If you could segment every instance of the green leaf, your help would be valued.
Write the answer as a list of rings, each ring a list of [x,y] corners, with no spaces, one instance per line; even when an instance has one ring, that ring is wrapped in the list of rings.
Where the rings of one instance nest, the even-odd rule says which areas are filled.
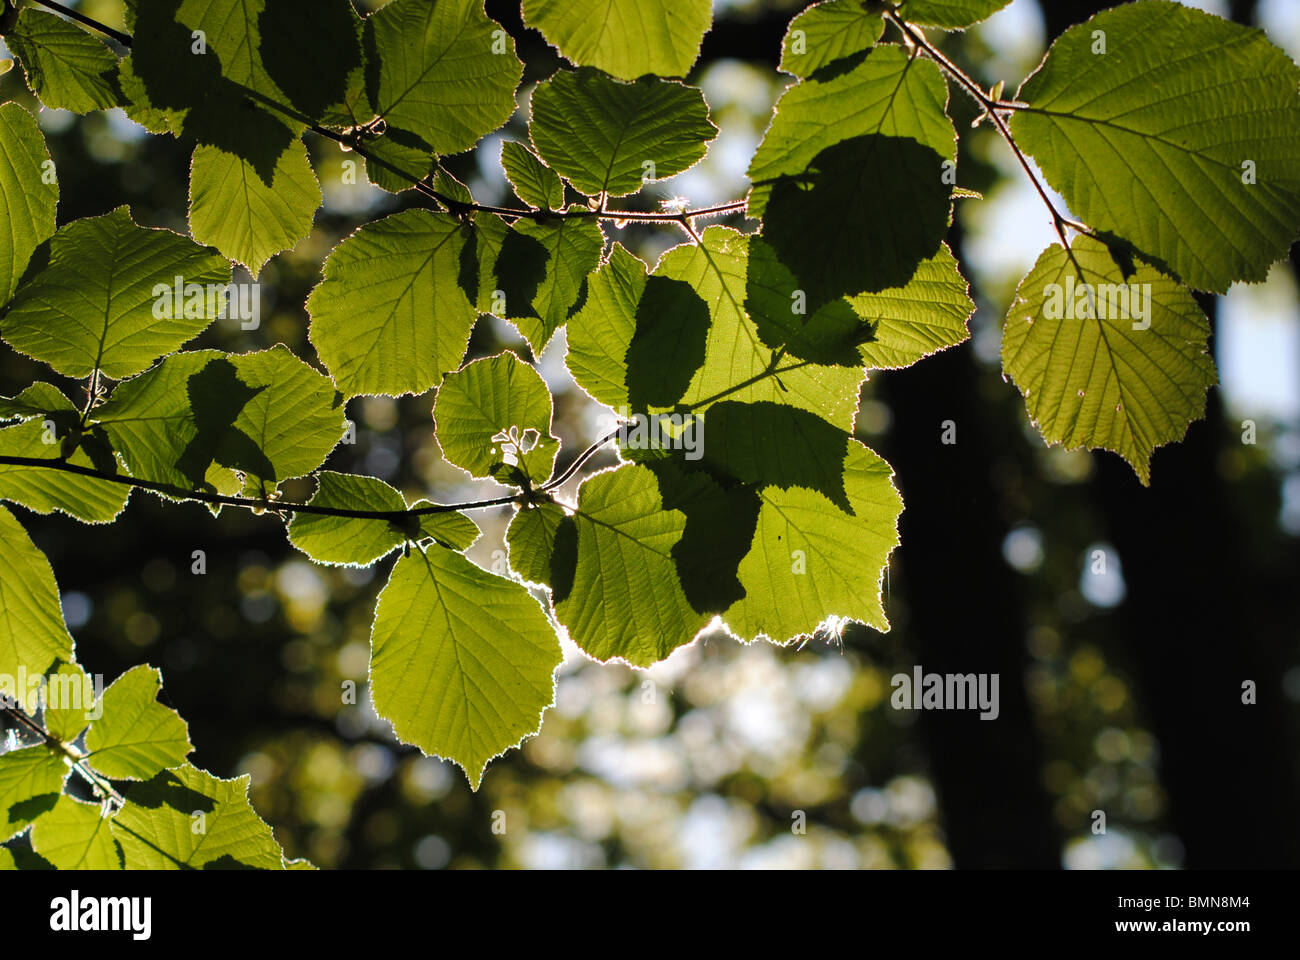
[[[118,58],[99,39],[60,17],[28,7],[20,10],[16,25],[5,37],[6,42],[23,63],[29,85],[45,106],[54,109],[66,109],[81,114],[114,107],[121,103],[121,92],[117,83]]]
[[[0,419],[19,417],[25,421],[0,430],[0,455],[65,462],[74,466],[117,473],[117,464],[105,439],[99,431],[82,432],[79,413],[73,403],[56,388],[43,382],[29,385],[17,398],[0,400]],[[114,520],[125,506],[130,493],[130,487],[51,469],[0,463],[0,500],[10,500],[44,515],[57,509],[87,523],[104,523]]]
[[[57,868],[63,870],[121,870],[122,866],[110,819],[104,817],[99,804],[81,802],[69,796],[60,796],[53,808],[34,823],[31,833],[32,848]]]
[[[397,193],[410,189],[434,171],[437,158],[424,146],[408,145],[402,141],[403,133],[395,130],[395,135],[385,135],[364,144],[367,177],[372,184],[388,192]]]
[[[552,397],[542,377],[513,353],[507,352],[478,360],[447,376],[439,390],[433,413],[437,438],[447,460],[466,470],[476,478],[499,476],[503,466],[518,465],[535,488],[550,478],[559,446],[558,438],[551,434]]]
[[[744,640],[765,637],[778,642],[809,634],[823,624],[836,629],[847,618],[888,629],[879,593],[884,567],[897,540],[896,521],[903,507],[886,464],[842,429],[806,411],[782,403],[725,401],[712,405],[704,416],[707,439],[698,462],[663,449],[645,464],[636,490],[619,490],[599,503],[616,514],[626,502],[658,524],[673,519],[673,528],[655,546],[658,559],[645,557],[652,525],[640,519],[621,527],[614,517],[597,517],[583,540],[583,518],[591,504],[584,484],[577,511],[558,533],[552,562],[556,610],[576,641],[593,655],[619,655],[630,646],[645,666],[690,639],[698,627],[717,614]],[[662,616],[664,611],[695,612],[703,619],[670,624],[665,632],[644,628],[645,637],[664,636],[661,648],[630,638],[625,624],[605,625],[596,614],[601,605],[629,611],[625,620]],[[588,647],[590,631],[623,630],[616,644],[597,653]],[[584,598],[575,610],[568,608],[578,594]],[[626,467],[595,479],[627,473]],[[644,583],[639,577],[652,564]]]
[[[293,247],[311,233],[315,213],[323,198],[303,142],[295,139],[276,160],[270,182],[263,181],[251,162],[235,154],[204,144],[195,149],[191,170],[189,224],[196,241],[215,246],[226,257],[245,265],[255,278],[268,258]]]
[[[899,369],[941,350],[964,342],[970,335],[967,323],[977,308],[969,294],[969,285],[960,272],[958,263],[945,242],[937,255],[920,263],[915,273],[905,286],[849,297],[848,301],[857,317],[868,324],[872,335],[859,349],[862,365],[870,369]]]
[[[778,350],[765,344],[747,309],[750,237],[724,227],[710,227],[702,236],[703,245],[683,244],[664,255],[651,278],[646,276],[644,264],[615,243],[608,260],[591,279],[589,300],[570,322],[568,364],[578,383],[600,401],[616,408],[683,405],[694,408],[720,398],[783,401],[817,413],[847,429],[857,410],[857,395],[863,376],[856,357],[851,366],[835,369],[797,360],[781,361],[774,376],[772,364]],[[707,309],[709,321],[694,316],[700,300]],[[782,291],[780,309],[789,310],[788,293]],[[767,272],[773,265],[767,262],[758,268]]]
[[[751,262],[747,306],[755,319],[760,337],[768,347],[785,347],[787,355],[820,363],[883,369],[903,368],[926,356],[966,340],[970,336],[967,323],[975,308],[957,263],[945,243],[936,256],[921,262],[912,278],[902,287],[838,299],[808,314],[797,294],[798,282],[762,240],[750,240]]]
[[[112,834],[122,847],[127,869],[169,870],[178,869],[283,869],[284,856],[269,827],[251,808],[247,794],[250,779],[247,775],[226,781],[187,764],[159,773],[149,781],[129,786],[125,792],[127,803],[111,822]]]
[[[247,159],[265,184],[271,184],[278,160],[306,126],[302,121],[268,105],[268,101],[283,105],[287,98],[270,79],[261,61],[262,45],[258,23],[263,0],[136,0],[126,5],[127,27],[134,37],[130,53],[118,66],[127,116],[154,132],[189,138]]]
[[[48,560],[32,542],[20,524],[8,510],[0,506],[0,556],[5,557],[5,574],[0,579],[0,673],[9,677],[41,675],[57,660],[70,661],[73,656],[73,641],[64,621],[58,592]]]
[[[809,7],[792,20],[783,40],[780,70],[802,78],[810,77],[826,67],[869,49],[879,40],[884,28],[883,18],[877,13],[867,11],[862,0],[824,0]]]
[[[433,175],[433,186],[435,191],[444,196],[468,205],[473,205],[474,197],[466,185],[442,168],[438,166]]]
[[[464,551],[476,542],[481,532],[475,523],[459,511],[445,510],[437,512],[417,514],[413,518],[416,525],[415,539],[422,540],[431,538],[438,544],[451,550]],[[427,500],[418,500],[409,507],[413,511],[438,506],[447,506]]]
[[[564,192],[563,185],[558,175],[539,160],[537,156],[524,144],[513,141],[503,141],[501,145],[501,162],[506,175],[517,196],[526,203],[537,209],[556,211],[563,208]]]
[[[542,607],[522,585],[485,572],[458,553],[438,548],[414,552],[398,561],[378,601],[372,634],[371,689],[376,711],[391,722],[397,738],[455,762],[463,768],[473,789],[478,790],[485,764],[539,730],[542,712],[554,702],[554,674],[563,659],[559,641]]]
[[[10,839],[51,808],[57,795],[61,793],[69,768],[61,758],[43,745],[38,745],[0,753],[0,841]]]
[[[553,583],[555,612],[573,639],[587,654],[598,661],[620,660],[643,668],[665,658],[677,647],[692,640],[709,622],[712,614],[697,612],[686,596],[673,555],[688,525],[685,512],[666,508],[654,474],[646,467],[628,463],[617,469],[596,474],[582,483],[574,515],[563,524],[555,550],[564,557],[570,572]]]
[[[472,520],[457,512],[416,515],[391,520],[338,517],[299,512],[287,527],[290,541],[315,561],[328,564],[368,566],[409,540],[432,537],[454,549],[465,549],[477,539],[479,532]],[[319,486],[309,505],[336,509],[382,511],[405,511],[409,509],[400,492],[377,478],[323,471],[318,476]]]
[[[956,163],[956,135],[946,112],[948,87],[936,64],[893,45],[881,44],[850,71],[827,78],[805,80],[790,87],[777,104],[775,116],[750,165],[749,215],[763,218],[763,236],[798,279],[812,309],[842,296],[903,286],[920,262],[937,254],[951,217],[951,197],[942,187],[945,165]],[[845,102],[857,105],[853,110],[842,109]]]
[[[588,275],[597,267],[604,241],[602,231],[592,218],[549,219],[544,221],[522,220],[505,230],[498,226],[499,220],[481,218],[477,224],[480,252],[491,268],[482,272],[479,306],[511,321],[530,344],[535,355],[540,356],[554,334],[581,303]]]
[[[566,516],[564,509],[554,502],[541,502],[521,507],[512,519],[507,531],[507,542],[510,567],[528,583],[546,587],[552,583],[552,558],[558,531]]]
[[[1009,4],[1011,0],[902,0],[900,15],[909,22],[925,26],[936,26],[951,30],[965,29],[985,19]]]
[[[143,228],[134,223],[125,205],[106,215],[76,221],[62,226],[49,242],[48,261],[25,277],[0,325],[0,336],[15,349],[46,363],[63,375],[81,379],[96,369],[116,380],[141,372],[159,357],[173,352],[216,320],[221,305],[214,295],[187,296],[178,305],[174,293],[177,276],[185,285],[224,286],[230,282],[230,267],[215,252],[169,230]]]
[[[391,552],[406,540],[390,521],[297,513],[289,524],[288,535],[291,542],[315,561],[328,564],[366,566]],[[310,501],[310,505],[337,509],[391,511],[406,510],[406,503],[400,492],[377,478],[323,471],[319,474],[317,491]]]
[[[1058,245],[1047,248],[1023,281],[1007,317],[1002,346],[1003,368],[1024,394],[1029,412],[1047,443],[1062,443],[1069,449],[1081,447],[1110,449],[1128,460],[1144,485],[1150,482],[1149,460],[1155,447],[1182,439],[1190,422],[1203,416],[1206,390],[1218,380],[1207,345],[1211,327],[1194,298],[1174,280],[1138,260],[1127,275],[1104,244],[1085,236],[1073,240],[1069,253]]]
[[[663,179],[688,169],[704,156],[707,145],[717,134],[701,89],[650,76],[632,83],[616,82],[598,71],[588,68],[559,72],[536,89],[532,95],[530,137],[542,159],[585,194],[619,196],[638,191],[647,179]]]
[[[1040,68],[1022,84],[1016,98],[1031,104],[1012,118],[1011,132],[1078,216],[1099,232],[1116,234],[1133,244],[1145,257],[1194,288],[1224,293],[1233,281],[1263,281],[1273,263],[1286,255],[1300,227],[1300,68],[1260,32],[1165,0],[1145,0],[1104,12],[1058,37]],[[1104,32],[1106,53],[1093,53],[1096,30]]]
[[[218,59],[224,77],[265,97],[282,102],[288,99],[269,75],[262,54],[263,38],[259,23],[267,4],[265,0],[180,0],[175,18],[193,31],[202,31],[208,52],[200,55]],[[321,69],[321,58],[312,60],[313,71]],[[299,37],[299,45],[306,45],[307,37]],[[175,6],[174,0],[169,0],[169,4]]]
[[[343,94],[325,109],[319,119],[322,124],[335,127],[352,127],[365,124],[374,118],[375,112],[366,87],[367,61],[367,23],[349,0],[330,0],[346,9],[356,46],[341,55],[341,61],[348,68],[343,81]],[[283,72],[294,74],[295,79],[279,78],[280,85],[301,89],[306,97],[315,100],[319,98],[322,91],[314,90],[311,73],[301,74],[291,57]],[[282,16],[301,17],[309,20],[317,15],[316,6],[306,7],[291,3],[280,3]],[[337,93],[337,86],[332,84],[326,88]],[[332,41],[342,47],[345,41],[337,39]],[[306,54],[313,57],[314,49],[308,48]],[[330,26],[331,35],[336,30],[337,26]],[[332,22],[334,14],[328,15]]]
[[[92,679],[77,663],[63,662],[46,675],[46,682],[43,692],[43,705],[44,727],[49,734],[62,743],[71,744],[87,728],[95,717],[95,692]]]
[[[188,735],[188,726],[176,711],[158,702],[156,698],[162,686],[161,675],[158,669],[140,664],[118,677],[103,693],[100,706],[102,714],[93,724],[86,738],[88,760],[96,771],[114,780],[142,780],[150,778],[167,768],[181,764],[193,748]]]
[[[370,95],[376,111],[389,125],[419,136],[432,154],[454,154],[471,148],[479,138],[505,124],[516,108],[514,94],[522,76],[522,64],[516,56],[512,37],[485,14],[482,0],[394,0],[369,17],[376,77]]]
[[[43,137],[34,118],[19,103],[0,103],[0,209],[3,226],[0,230],[0,307],[10,300],[33,252],[55,232],[55,213],[59,194],[57,182],[43,183],[44,165],[52,172],[53,168]]]
[[[141,376],[120,384],[106,403],[92,411],[133,476],[178,487],[230,493],[241,489],[233,470],[244,474],[243,490],[253,494],[284,479],[306,475],[318,467],[341,438],[345,426],[341,403],[331,382],[280,344],[268,350],[245,354],[224,354],[217,351],[193,351],[174,355]]]
[[[712,21],[711,0],[523,0],[524,22],[535,28],[572,63],[596,67],[626,80],[646,75],[685,76],[699,55],[701,42]]]
[[[861,369],[812,366],[800,361],[783,361],[776,376],[771,375],[774,352],[764,344],[744,306],[749,268],[748,249],[751,238],[729,228],[713,225],[702,234],[702,244],[682,244],[668,251],[661,259],[653,274],[688,283],[708,305],[712,321],[708,332],[703,366],[695,373],[681,403],[692,408],[725,394],[727,399],[752,402],[764,400],[787,403],[815,413],[845,429],[850,429],[858,404],[858,390],[864,377]]]
[[[0,464],[0,500],[9,500],[43,515],[58,510],[87,523],[107,523],[115,519],[124,508],[131,491],[129,486],[48,468]],[[99,430],[84,434],[78,428],[79,415],[70,402],[63,398],[64,406],[50,408],[44,416],[0,429],[0,455],[65,462],[73,466],[115,474],[120,472],[107,442]]]
[[[767,485],[758,493],[761,503],[752,546],[741,562],[737,573],[745,594],[723,615],[729,627],[744,639],[765,636],[778,643],[810,634],[824,621],[857,620],[884,632],[890,628],[881,601],[881,587],[890,552],[898,545],[897,520],[904,504],[893,484],[890,466],[872,451],[853,439],[843,438],[844,457],[837,469],[846,503],[838,506],[826,493],[802,483],[788,486]],[[750,462],[760,474],[768,477],[786,455],[779,446],[768,445],[756,453],[760,459]]]
[[[587,301],[568,323],[566,365],[577,383],[597,401],[615,408],[628,406],[627,353],[636,329],[637,313],[648,278],[646,264],[615,241],[607,259],[590,278]]]
[[[461,364],[477,312],[458,282],[466,233],[454,216],[412,209],[363,226],[337,246],[324,262],[324,278],[306,301],[311,318],[310,339],[345,398],[365,393],[393,396],[424,393]]]
[[[29,385],[13,398],[0,397],[0,420],[41,418],[55,411],[76,412],[76,408],[58,388],[46,383],[38,382]]]

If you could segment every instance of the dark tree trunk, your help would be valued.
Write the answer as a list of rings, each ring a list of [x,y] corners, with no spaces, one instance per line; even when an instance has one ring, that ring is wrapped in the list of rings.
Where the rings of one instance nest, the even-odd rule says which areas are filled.
[[[981,720],[975,711],[921,711],[919,722],[941,808],[948,846],[956,868],[1059,868],[1062,843],[1042,779],[1042,751],[1024,686],[1027,661],[1022,587],[1001,556],[1000,545],[1006,533],[999,495],[992,481],[1000,427],[988,423],[994,414],[980,397],[978,368],[969,343],[928,358],[909,369],[880,375],[895,424],[880,449],[894,467],[906,507],[899,525],[902,545],[895,556],[893,585],[908,598],[906,633],[913,654],[926,673],[999,674],[1000,713],[996,720]],[[941,443],[944,421],[955,422],[956,444]],[[960,226],[948,238],[960,260]]]
[[[1293,582],[1289,587],[1260,566],[1260,552],[1233,509],[1232,497],[1219,471],[1220,453],[1235,429],[1224,421],[1217,393],[1211,392],[1205,421],[1193,425],[1185,441],[1157,452],[1151,488],[1141,488],[1128,465],[1109,455],[1099,456],[1095,493],[1108,519],[1110,540],[1118,551],[1128,591],[1120,637],[1135,665],[1149,723],[1160,743],[1160,777],[1168,795],[1168,820],[1186,847],[1186,867],[1294,867],[1300,863],[1294,722],[1284,698],[1281,678],[1294,642]],[[1255,684],[1257,704],[1243,704],[1243,685],[1249,680]]]
[[[1253,542],[1234,509],[1234,497],[1218,468],[1225,445],[1236,442],[1236,426],[1225,423],[1217,391],[1210,391],[1206,420],[1193,424],[1183,442],[1159,449],[1154,460],[1152,487],[1143,489],[1125,462],[1101,453],[1093,491],[1107,518],[1110,540],[1118,551],[1128,591],[1121,613],[1120,641],[1135,665],[1141,701],[1160,745],[1160,776],[1168,796],[1168,820],[1186,848],[1186,867],[1295,867],[1300,861],[1295,737],[1280,681],[1294,627],[1289,604],[1279,603],[1278,584],[1262,565],[1260,544]],[[1054,0],[1043,7],[1050,36],[1112,4],[1085,0]],[[1253,23],[1255,0],[1233,0],[1231,12],[1240,22]],[[1243,705],[1243,683],[1256,684],[1258,703]],[[1201,299],[1211,317],[1215,317],[1213,297]]]

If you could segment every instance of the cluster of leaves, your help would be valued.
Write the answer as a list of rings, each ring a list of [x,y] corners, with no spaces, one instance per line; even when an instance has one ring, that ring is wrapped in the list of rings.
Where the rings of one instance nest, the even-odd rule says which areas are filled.
[[[29,5],[5,14],[2,32],[44,105],[82,112],[118,107],[148,130],[193,141],[188,237],[135,225],[127,209],[56,226],[57,185],[36,120],[18,103],[0,105],[0,187],[8,229],[0,231],[0,338],[61,375],[89,379],[84,406],[46,382],[1,401],[0,499],[98,524],[114,519],[135,486],[169,497],[277,512],[296,547],[318,563],[368,565],[401,549],[374,613],[370,678],[372,701],[402,740],[459,763],[476,789],[487,762],[535,732],[552,699],[562,631],[593,659],[648,667],[717,622],[739,639],[787,642],[843,617],[888,630],[879,590],[903,507],[889,465],[853,436],[859,391],[870,369],[898,369],[965,340],[974,306],[945,236],[953,218],[957,135],[947,111],[950,83],[974,96],[1020,157],[1030,154],[1082,224],[1050,211],[1061,235],[1025,279],[1005,323],[1004,362],[1047,441],[1118,451],[1146,483],[1154,447],[1181,438],[1215,379],[1206,320],[1190,293],[1263,278],[1300,226],[1300,70],[1260,34],[1166,0],[1137,0],[1065,32],[1012,101],[982,90],[941,55],[921,28],[966,29],[1008,0],[824,0],[795,17],[784,40],[780,69],[793,77],[750,164],[748,197],[704,212],[637,212],[629,196],[700,161],[716,133],[702,90],[685,83],[711,21],[710,0],[524,0],[523,15],[571,64],[531,90],[528,142],[504,142],[500,161],[520,205],[487,207],[440,167],[439,157],[469,149],[513,115],[523,70],[510,38],[476,0],[395,0],[363,19],[346,0],[301,4],[285,0],[127,0],[126,57],[77,25]],[[108,830],[67,796],[42,809],[58,770],[37,747],[2,758],[34,800],[9,810],[55,864],[77,823],[82,862],[105,862],[115,841],[131,866],[162,845],[134,841],[197,794],[239,808],[240,789],[181,764],[189,743],[153,700],[158,676],[133,670],[105,693],[105,713],[158,716],[159,738],[121,760],[111,748],[122,719],[90,730],[83,759],[70,727],[46,725],[55,754],[95,766],[102,778],[144,780],[111,809]],[[355,152],[378,187],[409,194],[410,208],[363,225],[331,251],[306,305],[321,371],[280,346],[248,355],[180,349],[217,317],[212,299],[180,297],[160,317],[158,290],[230,282],[232,261],[253,272],[309,234],[322,194],[301,137],[308,130]],[[696,457],[679,444],[621,445],[619,465],[584,478],[572,503],[557,494],[587,457],[558,473],[551,396],[539,373],[511,352],[463,363],[472,326],[488,313],[514,324],[536,357],[567,326],[569,372],[595,401],[641,417],[698,418],[704,441]],[[319,470],[345,431],[344,404],[353,397],[436,391],[434,432],[448,463],[513,488],[508,496],[472,505],[412,504],[382,480]],[[0,594],[0,671],[75,669],[48,566],[7,512],[4,529],[24,560]],[[480,533],[462,508],[512,502],[507,569],[487,572],[463,555]],[[605,223],[657,220],[689,237],[650,266],[605,233]],[[1149,284],[1150,326],[1102,314],[1090,291],[1104,284]],[[208,842],[200,858],[264,863],[269,852]],[[318,482],[309,504],[284,503],[278,485],[308,475]],[[1044,309],[1053,284],[1082,293],[1067,316]],[[241,844],[267,840],[242,808],[230,818]],[[745,208],[757,231],[696,223]]]
[[[7,564],[0,586],[0,670],[4,671],[6,703],[42,741],[0,753],[0,840],[7,840],[30,827],[30,852],[0,848],[0,869],[52,866],[61,869],[130,869],[295,868],[308,864],[286,860],[269,827],[249,806],[247,777],[223,781],[185,761],[192,748],[185,720],[156,699],[162,685],[160,672],[144,664],[130,669],[106,688],[96,684],[75,661],[74,642],[65,624],[51,567],[12,514],[0,506],[0,546]],[[68,781],[78,780],[101,800],[97,803],[77,798]],[[128,801],[112,784],[130,783]],[[40,724],[30,717],[41,706]]]

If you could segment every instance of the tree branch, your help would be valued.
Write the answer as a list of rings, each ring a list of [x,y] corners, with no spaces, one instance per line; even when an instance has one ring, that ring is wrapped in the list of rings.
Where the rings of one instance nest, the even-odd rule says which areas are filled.
[[[17,723],[35,735],[40,736],[46,746],[67,759],[73,769],[77,771],[97,792],[121,806],[125,803],[124,797],[114,788],[109,780],[89,767],[85,762],[86,758],[72,747],[47,732],[43,726],[25,712],[15,698],[0,694],[0,713],[11,714]]]
[[[525,494],[517,493],[484,500],[452,504],[434,504],[424,507],[393,511],[383,511],[337,508],[273,500],[237,497],[186,489],[169,484],[117,474],[111,474],[63,461],[0,454],[0,465],[44,468],[164,494],[179,499],[278,512],[307,514],[345,518],[399,521],[410,517],[446,513],[524,502]]]
[[[43,5],[77,22],[109,37],[125,47],[131,47],[131,37],[62,4],[53,0],[36,0]]]
[[[1068,227],[1080,233],[1091,234],[1091,230],[1085,225],[1064,216],[1057,208],[1042,186],[1023,152],[1016,142],[1001,114],[1006,111],[1022,109],[1021,105],[994,98],[988,95],[979,84],[932,44],[921,32],[898,16],[894,10],[886,10],[885,19],[899,29],[910,43],[923,52],[978,103],[1013,152],[1020,165],[1051,214],[1056,231],[1067,251],[1071,248],[1064,228]]]
[[[617,439],[623,428],[620,426],[593,443],[578,456],[561,475],[548,482],[539,488],[539,492],[548,492],[561,486],[574,476],[597,451],[607,443]]]

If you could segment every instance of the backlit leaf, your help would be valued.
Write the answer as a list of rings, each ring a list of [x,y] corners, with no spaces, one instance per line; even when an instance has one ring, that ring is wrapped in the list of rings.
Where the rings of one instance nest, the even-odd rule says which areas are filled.
[[[345,397],[366,394],[397,396],[407,393],[422,393],[437,385],[446,373],[460,367],[477,311],[458,283],[466,232],[453,216],[421,210],[409,210],[366,225],[339,244],[324,263],[324,278],[307,299],[311,341]]]
[[[1271,264],[1285,256],[1300,229],[1300,68],[1260,32],[1167,0],[1144,0],[1114,8],[1066,31],[1054,43],[1040,68],[1023,83],[1016,97],[1031,106],[1014,114],[1010,130],[1074,212],[1096,230],[1115,233],[1193,288],[1224,292],[1233,281],[1264,281]],[[1104,34],[1103,47],[1097,48],[1096,31]]]
[[[58,592],[48,560],[32,542],[23,528],[7,509],[0,507],[0,553],[5,559],[5,575],[0,578],[0,674],[10,677],[41,675],[57,660],[70,661],[73,655],[73,641],[64,620]]]
[[[161,772],[148,781],[126,787],[127,805],[110,821],[112,834],[121,846],[127,869],[169,870],[190,869],[283,869],[284,857],[268,825],[253,811],[248,798],[248,775],[225,781],[187,764]]]
[[[559,71],[532,94],[531,140],[542,159],[585,194],[619,196],[637,191],[646,179],[661,179],[685,171],[703,157],[708,143],[716,134],[701,90],[677,82],[649,77],[630,83],[615,81],[598,70]]]
[[[195,240],[216,247],[225,257],[244,264],[256,278],[268,258],[292,247],[311,233],[315,211],[321,205],[322,194],[302,141],[294,140],[276,160],[270,181],[265,183],[248,160],[215,147],[202,145],[196,148],[191,169],[189,223]]]
[[[750,165],[749,215],[763,218],[763,236],[797,278],[812,310],[841,296],[904,286],[920,262],[937,254],[951,219],[951,198],[942,188],[944,174],[956,161],[956,135],[946,112],[948,86],[935,63],[890,44],[881,44],[850,71],[802,81],[789,88],[777,104],[775,115]]]
[[[32,254],[38,246],[55,233],[55,212],[59,194],[56,180],[51,176],[47,181],[44,175],[54,170],[43,137],[34,118],[19,103],[0,103],[0,222],[4,225],[0,232],[0,307],[11,298]]]
[[[206,288],[224,287],[231,279],[229,265],[211,250],[168,230],[143,228],[134,223],[125,205],[104,216],[75,221],[60,228],[48,244],[48,260],[24,279],[0,325],[0,336],[14,348],[49,364],[57,372],[75,378],[87,377],[95,369],[116,380],[144,371],[158,357],[173,352],[216,320],[220,305],[216,297],[207,295]],[[187,284],[197,284],[206,291],[178,303],[174,290],[179,276],[183,295]]]
[[[63,759],[42,744],[13,750],[0,754],[0,841],[7,840],[21,831],[30,823],[53,807],[69,770]]]
[[[562,507],[554,503],[543,502],[534,505],[522,507],[512,519],[507,532],[510,567],[527,582],[539,585],[549,585],[552,580],[552,559],[557,533],[566,515]]]
[[[550,391],[537,371],[508,351],[497,356],[480,359],[447,376],[439,390],[433,413],[437,437],[446,459],[478,477],[500,476],[502,465],[517,464],[535,488],[550,478],[560,441],[551,434],[552,402]]]
[[[289,524],[288,533],[291,543],[320,563],[367,566],[408,541],[434,537],[454,549],[464,549],[474,542],[479,532],[473,522],[458,512],[419,515],[389,520],[340,517],[298,512]],[[400,492],[377,478],[323,471],[318,475],[319,487],[309,503],[313,506],[352,510],[381,511],[404,511],[409,508]]]
[[[4,37],[8,46],[21,59],[31,88],[48,108],[70,110],[81,114],[117,106],[122,98],[117,82],[118,59],[101,40],[68,21],[49,13],[26,7],[19,12],[16,26]]]
[[[7,413],[24,417],[25,421],[0,429],[0,455],[64,462],[84,469],[115,474],[121,472],[102,431],[81,432],[79,413],[71,401],[55,388],[47,384],[36,383],[7,405]],[[115,519],[122,511],[130,494],[129,486],[49,468],[0,464],[0,500],[10,500],[38,513],[46,514],[58,510],[87,523],[106,523]]]
[[[537,29],[574,64],[594,66],[623,79],[634,79],[643,75],[683,76],[689,71],[699,54],[701,40],[711,24],[712,6],[710,0],[523,0],[524,22]]]
[[[828,66],[871,48],[881,36],[885,23],[878,13],[869,12],[861,0],[825,0],[809,7],[791,21],[783,41],[780,69],[796,76],[805,78]]]
[[[903,502],[893,484],[890,466],[864,445],[846,437],[843,462],[837,467],[846,502],[837,503],[824,492],[803,484],[763,487],[753,545],[739,565],[738,576],[745,593],[723,616],[730,628],[746,640],[763,635],[778,643],[812,634],[819,624],[831,618],[857,620],[884,632],[889,629],[880,594],[889,554],[898,544],[897,522]],[[769,447],[765,453],[769,467],[778,455]]]
[[[429,753],[451,759],[463,768],[473,789],[478,789],[486,763],[538,731],[543,711],[553,703],[555,671],[562,659],[559,641],[542,607],[523,586],[480,569],[459,554],[435,546],[427,551],[415,551],[398,561],[378,601],[373,628],[370,682],[376,711],[391,722],[398,738]]]
[[[31,834],[32,848],[57,868],[63,870],[118,870],[122,868],[117,845],[114,840],[109,821],[99,804],[82,802],[66,795],[59,797],[53,808],[34,823]]]
[[[665,509],[657,480],[647,467],[629,464],[595,475],[583,482],[575,512],[562,529],[556,550],[569,555],[567,582],[555,583],[555,611],[572,638],[590,656],[598,661],[621,660],[635,666],[645,667],[667,657],[676,647],[689,642],[707,625],[712,616],[697,611],[688,600],[675,565],[673,551],[682,538],[688,520],[682,511]]]
[[[192,749],[186,723],[175,710],[160,703],[156,699],[162,685],[160,671],[147,665],[139,665],[122,674],[104,691],[99,705],[102,715],[93,722],[86,739],[87,760],[96,771],[114,780],[145,780],[167,768],[181,764]]]
[[[344,434],[342,406],[329,379],[298,359],[282,344],[268,350],[241,355],[202,350],[177,354],[138,377],[118,385],[110,400],[93,412],[133,476],[188,489],[232,493],[241,487],[234,470],[244,475],[243,487],[253,495],[283,479],[306,475],[319,466]]]
[[[376,112],[390,125],[418,136],[435,155],[457,153],[472,147],[479,138],[503,125],[515,109],[514,93],[523,71],[508,33],[484,14],[483,0],[394,0],[369,17],[368,30],[372,32],[376,75],[370,94]]]
[[[1068,252],[1058,244],[1047,248],[1023,281],[1007,316],[1002,345],[1003,368],[1024,394],[1029,412],[1047,443],[1112,450],[1127,459],[1145,485],[1150,479],[1149,461],[1154,447],[1183,438],[1190,422],[1204,415],[1206,389],[1217,381],[1214,363],[1208,352],[1209,323],[1193,297],[1175,281],[1139,261],[1127,277],[1102,242],[1078,236]]]
[[[533,207],[545,210],[559,210],[563,208],[564,193],[563,185],[555,172],[541,162],[533,152],[523,144],[513,141],[503,141],[501,147],[501,162],[506,175],[519,198]]]
[[[900,14],[907,21],[925,26],[936,26],[946,29],[964,29],[985,19],[1009,4],[1012,0],[902,0]]]

